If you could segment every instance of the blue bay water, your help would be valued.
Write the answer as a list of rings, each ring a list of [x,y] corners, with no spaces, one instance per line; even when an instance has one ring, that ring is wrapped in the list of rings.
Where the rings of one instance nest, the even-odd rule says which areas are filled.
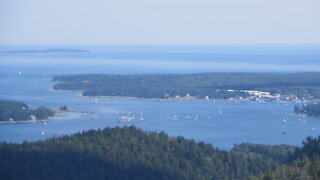
[[[0,141],[21,142],[25,140],[38,140],[50,137],[79,132],[84,130],[127,125],[134,125],[148,131],[164,131],[173,136],[181,135],[187,138],[192,138],[198,141],[204,141],[220,148],[229,149],[236,143],[248,142],[266,144],[283,144],[300,145],[303,139],[308,135],[317,136],[320,131],[320,119],[309,117],[301,117],[292,114],[294,103],[283,104],[276,102],[259,103],[255,102],[232,102],[219,100],[215,101],[200,100],[180,101],[170,101],[118,98],[98,98],[98,102],[94,103],[94,98],[79,97],[80,92],[69,92],[51,91],[53,84],[51,80],[54,75],[89,73],[129,74],[136,73],[175,73],[208,72],[291,72],[317,71],[320,67],[320,46],[302,47],[292,47],[74,47],[70,49],[89,49],[91,53],[85,54],[0,54],[0,98],[24,101],[32,108],[43,106],[56,109],[62,105],[67,105],[71,109],[94,112],[97,120],[90,120],[91,114],[83,113],[60,114],[48,121],[46,126],[41,122],[32,123],[0,124]],[[130,122],[124,123],[118,123],[119,118],[126,115],[132,115],[137,117]],[[1,50],[17,49],[17,47],[2,47]],[[144,116],[144,121],[139,121],[140,114]],[[288,116],[287,124],[281,121]],[[306,124],[298,120],[305,118]],[[18,47],[22,49],[30,49],[30,47]],[[23,73],[20,77],[17,72]],[[280,132],[288,132],[284,135]],[[222,111],[219,115],[220,106]],[[40,135],[43,130],[44,136]],[[31,47],[37,49],[40,47]]]

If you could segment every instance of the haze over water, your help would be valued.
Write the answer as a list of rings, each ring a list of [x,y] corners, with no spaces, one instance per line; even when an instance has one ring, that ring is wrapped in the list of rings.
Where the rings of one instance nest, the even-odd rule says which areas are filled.
[[[27,71],[29,66],[37,67],[44,73],[56,73],[61,72],[70,74],[75,73],[123,73],[127,74],[132,73],[178,73],[201,72],[303,72],[318,71],[320,68],[320,46],[308,46],[91,46],[87,47],[83,46],[69,47],[71,46],[61,47],[64,49],[80,49],[89,50],[91,53],[38,53],[34,54],[30,53],[0,53],[0,63],[2,72],[12,72],[25,67]],[[49,46],[19,47],[12,47],[9,46],[0,48],[0,51],[21,50],[42,50],[54,48]],[[49,66],[51,69],[44,69]]]

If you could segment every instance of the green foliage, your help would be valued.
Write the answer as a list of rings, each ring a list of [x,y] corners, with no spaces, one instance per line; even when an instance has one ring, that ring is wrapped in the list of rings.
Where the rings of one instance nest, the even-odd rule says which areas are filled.
[[[0,100],[0,121],[19,120],[28,120],[32,118],[30,117],[33,112],[32,110],[28,109],[28,107],[25,103],[21,102],[5,100]]]
[[[310,103],[306,105],[301,107],[299,106],[295,106],[294,108],[294,112],[298,114],[305,114],[311,116],[320,116],[320,104],[312,104]]]
[[[115,128],[106,128],[103,130],[92,130],[68,136],[53,138],[43,141],[29,143],[25,142],[21,144],[10,144],[4,143],[0,144],[0,179],[93,179],[142,180],[146,179],[161,180],[194,180],[225,179],[249,179],[253,175],[258,175],[263,172],[275,168],[277,163],[273,162],[267,155],[261,155],[254,153],[220,150],[202,142],[197,143],[193,140],[187,140],[182,137],[170,137],[165,133],[145,132],[132,126],[131,127]]]
[[[274,94],[279,92],[283,95],[294,95],[302,98],[308,98],[311,96],[315,98],[320,98],[320,73],[307,73],[285,74],[259,73],[202,73],[198,74],[156,74],[134,75],[109,75],[103,74],[81,75],[75,75],[57,76],[52,79],[58,82],[53,89],[70,90],[84,90],[83,95],[88,96],[127,96],[149,98],[161,98],[180,96],[184,96],[187,94],[200,98],[207,96],[211,98],[219,98],[221,99],[241,97],[248,97],[248,93],[237,91],[231,92],[227,89],[242,90],[259,90],[268,91]]]
[[[52,116],[55,114],[49,109],[44,107],[40,107],[35,110],[29,109],[27,105],[26,104],[22,102],[5,100],[0,100],[0,121],[8,121],[12,120],[16,121],[23,120],[31,120],[31,116],[33,115],[37,118],[35,119],[46,119],[50,116]]]
[[[273,171],[269,171],[256,179],[269,179],[274,180],[278,179],[289,180],[320,180],[320,136],[313,138],[309,136],[303,143],[303,148],[297,148],[293,154],[288,157],[288,162],[285,164],[277,168]]]
[[[43,106],[40,107],[35,110],[34,109],[34,113],[37,119],[46,119],[50,116],[53,116],[54,115],[53,111],[45,107],[41,107]]]
[[[292,155],[295,151],[297,147],[292,146],[288,145],[264,145],[248,143],[242,143],[244,144],[235,144],[231,151],[242,152],[249,154],[250,153],[256,153],[264,157],[265,158],[269,158],[274,162],[278,162],[276,163],[281,164],[287,161],[287,158]]]
[[[65,104],[64,106],[60,106],[59,109],[60,110],[64,111],[68,111],[68,108]]]

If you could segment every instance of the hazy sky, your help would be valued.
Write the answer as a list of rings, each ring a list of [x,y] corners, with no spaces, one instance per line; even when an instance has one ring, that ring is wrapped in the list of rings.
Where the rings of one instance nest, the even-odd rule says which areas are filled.
[[[109,45],[122,44],[214,44],[320,44],[320,0],[0,0],[0,44],[104,44]]]

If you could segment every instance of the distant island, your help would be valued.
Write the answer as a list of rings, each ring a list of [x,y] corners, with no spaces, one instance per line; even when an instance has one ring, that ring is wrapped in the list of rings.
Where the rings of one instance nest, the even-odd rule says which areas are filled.
[[[68,110],[68,108],[66,105],[62,106],[57,110],[52,110],[48,108],[41,106],[35,109],[30,109],[26,103],[17,101],[5,100],[0,100],[0,123],[4,123],[25,122],[30,122],[46,120],[51,117],[53,117],[55,113],[58,113],[79,112],[81,111]]]
[[[246,100],[259,101],[263,102],[276,100],[291,101],[299,101],[320,99],[320,73],[289,73],[285,74],[275,73],[198,73],[196,74],[153,74],[131,75],[88,74],[80,75],[71,75],[57,76],[53,77],[52,81],[57,82],[52,89],[59,90],[79,90],[83,91],[83,96],[115,96],[145,98],[175,99],[186,98],[211,99]]]
[[[32,121],[48,119],[50,117],[54,115],[53,111],[45,107],[38,107],[38,108],[34,110],[28,108],[27,104],[26,104],[22,102],[5,100],[0,100],[0,122],[11,122],[28,121]]]
[[[58,54],[75,53],[90,53],[90,51],[86,50],[70,49],[48,49],[44,50],[15,50],[1,51],[1,53],[6,54],[48,54],[46,53],[54,54]]]
[[[320,104],[313,104],[309,103],[309,104],[301,106],[301,107],[297,105],[294,108],[294,112],[297,114],[301,114],[311,116],[315,116],[320,117]]]

